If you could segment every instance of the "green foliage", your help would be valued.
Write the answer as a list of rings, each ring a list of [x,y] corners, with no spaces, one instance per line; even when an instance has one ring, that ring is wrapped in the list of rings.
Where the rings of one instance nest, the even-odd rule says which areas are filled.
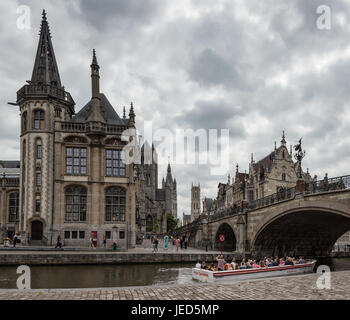
[[[157,218],[155,218],[153,223],[152,230],[154,233],[158,233],[160,229],[160,227],[159,222]]]
[[[167,216],[167,232],[171,231],[177,228],[179,220],[174,218],[174,216],[173,215],[168,213]]]

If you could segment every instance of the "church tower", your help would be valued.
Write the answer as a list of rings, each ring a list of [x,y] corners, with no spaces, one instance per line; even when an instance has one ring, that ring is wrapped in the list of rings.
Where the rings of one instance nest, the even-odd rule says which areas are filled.
[[[20,218],[18,230],[22,235],[22,240],[41,241],[50,239],[53,220],[53,206],[55,199],[54,183],[55,161],[54,142],[55,120],[70,119],[74,113],[74,101],[62,85],[51,40],[51,35],[45,11],[43,11],[36,56],[31,79],[17,93],[17,103],[20,109],[21,121],[21,136],[20,140],[21,154],[20,197]]]
[[[200,190],[200,183],[198,186],[194,186],[192,182],[191,193],[191,222],[198,218],[200,216],[201,210]]]

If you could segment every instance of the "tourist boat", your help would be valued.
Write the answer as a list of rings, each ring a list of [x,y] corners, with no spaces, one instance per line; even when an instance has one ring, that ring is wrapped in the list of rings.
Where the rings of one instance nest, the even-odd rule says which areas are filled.
[[[192,268],[192,278],[198,280],[202,282],[223,282],[230,281],[245,280],[265,278],[279,276],[294,275],[312,272],[316,262],[316,260],[310,260],[303,264],[289,265],[282,265],[278,266],[261,268],[243,269],[234,270],[216,271],[212,271],[196,268]]]

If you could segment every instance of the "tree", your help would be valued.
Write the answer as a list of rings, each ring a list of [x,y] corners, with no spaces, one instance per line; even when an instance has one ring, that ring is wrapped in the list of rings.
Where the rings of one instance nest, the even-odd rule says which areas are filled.
[[[167,216],[167,232],[171,231],[177,228],[179,220],[174,218],[174,216],[173,215],[168,213]]]
[[[158,233],[159,231],[160,225],[159,227],[159,222],[157,218],[155,218],[154,221],[152,228],[152,230],[154,233]]]

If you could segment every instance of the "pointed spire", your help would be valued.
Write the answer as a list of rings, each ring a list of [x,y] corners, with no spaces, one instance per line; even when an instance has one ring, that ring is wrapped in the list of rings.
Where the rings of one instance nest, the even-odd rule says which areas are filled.
[[[236,169],[236,173],[240,172],[239,171],[239,166],[237,162]]]
[[[131,104],[129,114],[129,127],[134,127],[135,125],[135,115],[133,106],[133,102],[131,102]]]
[[[228,186],[230,183],[231,178],[230,177],[230,172],[228,175]]]
[[[286,145],[285,134],[284,130],[283,133],[281,142],[281,145]]]
[[[100,79],[99,70],[100,68],[97,62],[96,53],[95,49],[93,49],[93,55],[92,62],[90,66],[91,70],[91,87],[92,91],[91,106],[91,112],[88,118],[89,121],[100,122],[105,122],[105,120],[102,114],[101,109],[100,87]]]
[[[123,110],[123,119],[126,119],[126,109],[124,105]]]
[[[274,149],[276,152],[277,148],[277,142],[275,140],[274,145]]]
[[[42,84],[51,85],[57,87],[61,89],[62,87],[58,69],[55,57],[54,51],[51,40],[51,36],[45,10],[43,10],[39,36],[40,36],[33,70],[31,80],[31,84]]]
[[[292,158],[292,150],[293,146],[291,144],[290,146],[290,155]]]
[[[251,153],[251,163],[254,163],[253,153]]]
[[[100,79],[99,70],[100,68],[97,62],[96,53],[95,49],[93,49],[93,56],[91,66],[91,73],[92,93],[92,98],[100,99]]]

